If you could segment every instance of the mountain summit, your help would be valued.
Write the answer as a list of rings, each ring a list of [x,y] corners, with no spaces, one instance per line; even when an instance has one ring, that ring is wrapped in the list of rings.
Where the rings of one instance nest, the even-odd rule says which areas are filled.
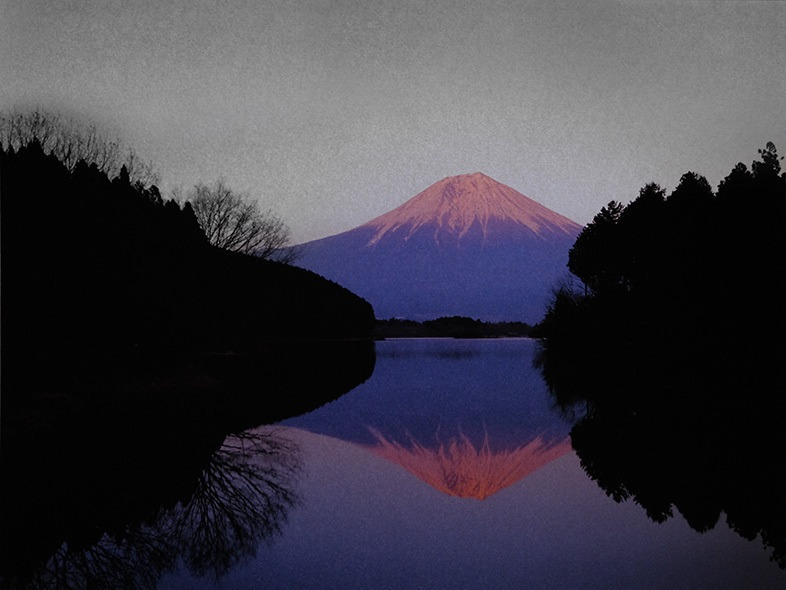
[[[484,239],[494,232],[494,224],[517,224],[544,238],[549,233],[561,233],[574,235],[579,226],[568,219],[546,208],[510,187],[501,183],[482,173],[477,172],[446,178],[432,185],[397,208],[368,222],[361,227],[373,228],[376,232],[370,243],[374,244],[388,234],[393,234],[401,228],[407,228],[408,237],[421,228],[435,229],[434,237],[437,242],[449,235],[460,239],[475,229],[479,230]]]
[[[567,253],[582,227],[481,172],[449,177],[435,183],[400,206],[352,230],[301,245],[301,256],[297,264],[335,281],[368,300],[373,306],[378,318],[400,317],[422,320],[444,316],[461,315],[489,321],[514,320],[536,323],[545,313],[551,288],[566,273]]]

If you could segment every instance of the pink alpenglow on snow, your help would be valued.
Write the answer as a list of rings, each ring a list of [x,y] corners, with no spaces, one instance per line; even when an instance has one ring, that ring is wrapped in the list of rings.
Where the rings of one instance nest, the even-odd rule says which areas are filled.
[[[580,226],[572,221],[550,210],[508,186],[498,182],[482,173],[477,172],[446,178],[432,185],[397,208],[372,220],[360,227],[372,227],[377,231],[371,241],[373,245],[386,235],[400,228],[406,228],[410,235],[422,227],[432,227],[436,222],[437,234],[445,232],[462,237],[477,223],[485,237],[488,233],[489,227],[496,223],[517,223],[538,235],[561,231],[566,235],[575,235]]]
[[[398,317],[421,320],[458,315],[489,321],[521,321],[536,323],[544,315],[553,286],[568,273],[566,266],[569,250],[582,227],[513,189],[479,172],[446,178],[437,182],[398,207],[349,231],[301,245],[301,259],[296,263],[340,284],[371,302],[378,318]]]

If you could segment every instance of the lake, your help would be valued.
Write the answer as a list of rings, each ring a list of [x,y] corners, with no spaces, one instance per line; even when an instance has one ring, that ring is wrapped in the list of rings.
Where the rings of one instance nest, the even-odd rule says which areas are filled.
[[[81,360],[83,366],[41,367],[39,387],[3,398],[2,467],[0,514],[0,585],[4,588],[88,589],[373,588],[786,588],[782,415],[745,391],[725,399],[690,396],[690,388],[662,396],[656,388],[641,404],[607,403],[560,409],[533,362],[539,345],[528,339],[468,340],[426,339],[347,343],[281,343],[251,355],[213,355]]]
[[[570,431],[574,420],[557,410],[538,371],[532,365],[537,343],[526,339],[476,340],[387,340],[376,343],[376,363],[370,378],[341,397],[309,413],[229,437],[204,470],[197,491],[171,511],[155,531],[176,531],[177,547],[157,583],[158,588],[667,588],[786,588],[786,572],[772,561],[760,538],[744,539],[723,521],[703,533],[693,529],[677,510],[663,522],[654,522],[634,500],[617,502],[587,475],[571,446]],[[116,539],[106,546],[129,547]]]

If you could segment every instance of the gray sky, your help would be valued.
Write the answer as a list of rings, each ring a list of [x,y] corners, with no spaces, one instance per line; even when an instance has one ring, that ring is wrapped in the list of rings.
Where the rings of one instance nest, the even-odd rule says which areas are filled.
[[[694,170],[716,185],[739,160],[749,164],[768,140],[786,152],[786,2],[576,2],[356,0],[166,0],[0,0],[0,110],[44,108],[96,123],[119,136],[160,170],[163,190],[225,176],[230,186],[247,191],[283,216],[297,242],[345,231],[389,210],[445,176],[481,171],[581,224],[612,199],[628,202],[651,180],[671,190],[684,172]]]

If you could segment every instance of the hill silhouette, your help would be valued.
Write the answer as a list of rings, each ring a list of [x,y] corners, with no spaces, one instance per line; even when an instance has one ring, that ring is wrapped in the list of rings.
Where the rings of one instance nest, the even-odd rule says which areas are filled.
[[[131,183],[124,168],[113,180],[82,160],[72,171],[34,142],[16,151],[1,151],[2,195],[3,356],[15,359],[70,356],[80,353],[181,350],[218,351],[249,351],[268,340],[314,338],[367,338],[374,323],[372,306],[344,288],[302,269],[209,247],[190,207],[162,199],[157,187]]]

